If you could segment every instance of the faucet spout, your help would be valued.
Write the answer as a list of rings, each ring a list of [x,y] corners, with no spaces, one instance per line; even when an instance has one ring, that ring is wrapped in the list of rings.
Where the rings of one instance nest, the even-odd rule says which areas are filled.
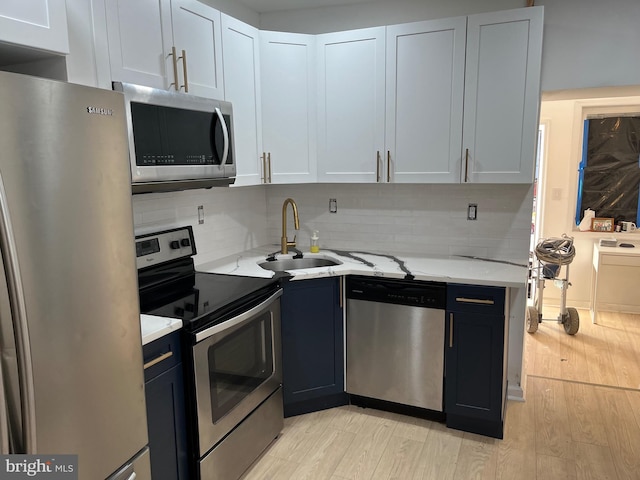
[[[293,241],[289,241],[287,237],[287,206],[291,205],[293,211],[294,219],[294,224],[295,230],[299,230],[299,219],[297,206],[295,202],[292,198],[288,198],[283,202],[282,213],[282,226],[281,249],[282,254],[288,254],[288,247],[296,247],[296,236],[294,235]]]

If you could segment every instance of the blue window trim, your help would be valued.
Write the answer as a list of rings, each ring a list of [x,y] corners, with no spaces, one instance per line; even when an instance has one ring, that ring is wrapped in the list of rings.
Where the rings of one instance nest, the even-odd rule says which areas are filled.
[[[579,165],[578,189],[577,204],[576,208],[575,225],[579,225],[582,218],[583,213],[581,210],[583,193],[584,171],[587,165],[588,136],[589,128],[589,119],[584,120],[583,136],[582,155],[582,159]],[[640,222],[640,195],[639,197],[639,207],[638,212],[639,220]]]
[[[639,186],[638,201],[637,216],[636,221],[636,225],[640,225],[640,184]],[[639,160],[639,168],[640,166],[640,158]]]

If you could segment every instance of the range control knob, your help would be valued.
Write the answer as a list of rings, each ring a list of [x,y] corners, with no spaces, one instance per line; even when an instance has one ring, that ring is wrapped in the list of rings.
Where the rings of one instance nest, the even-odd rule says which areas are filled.
[[[180,243],[182,247],[189,247],[190,245],[190,239],[188,238],[185,238],[181,239]]]
[[[171,241],[169,245],[171,249],[179,249],[180,247],[180,242],[176,240],[172,241]]]

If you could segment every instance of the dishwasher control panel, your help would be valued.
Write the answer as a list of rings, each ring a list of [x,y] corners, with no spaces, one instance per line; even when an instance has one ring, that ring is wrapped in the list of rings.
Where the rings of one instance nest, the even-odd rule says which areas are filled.
[[[357,276],[348,276],[346,282],[346,298],[351,299],[378,302],[444,310],[446,306],[446,283],[384,278]]]

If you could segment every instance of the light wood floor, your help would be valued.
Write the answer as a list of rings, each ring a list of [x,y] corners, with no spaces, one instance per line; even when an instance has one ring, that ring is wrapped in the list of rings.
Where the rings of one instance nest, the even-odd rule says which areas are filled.
[[[580,326],[578,334],[572,337],[565,334],[563,326],[554,321],[543,321],[535,334],[525,335],[524,366],[525,372],[530,375],[569,380],[594,384],[640,389],[640,315],[605,312],[599,312],[597,325],[592,324],[588,310],[578,310],[580,315]],[[558,314],[558,309],[544,309],[545,318],[555,319]]]
[[[576,337],[568,337],[556,322],[543,323],[536,335],[527,335],[525,343],[525,364],[530,374],[526,380],[527,402],[508,401],[504,441],[448,429],[442,424],[386,412],[347,406],[286,419],[283,433],[244,476],[244,480],[362,479],[441,480],[503,479],[508,480],[600,479],[605,480],[640,479],[640,392],[638,388],[638,353],[640,349],[640,316],[603,314],[601,326],[591,326],[586,312],[580,312],[583,323]]]

